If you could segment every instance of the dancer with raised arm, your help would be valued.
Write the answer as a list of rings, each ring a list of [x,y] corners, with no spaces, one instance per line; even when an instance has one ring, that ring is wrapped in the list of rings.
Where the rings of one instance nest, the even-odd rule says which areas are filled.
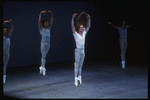
[[[49,9],[48,11],[44,10],[46,11],[41,11],[39,17],[38,23],[39,31],[41,35],[42,38],[41,43],[41,55],[42,53],[41,62],[41,66],[39,67],[40,71],[40,74],[43,74],[45,77],[46,73],[46,69],[45,66],[46,60],[46,56],[49,50],[50,46],[50,30],[52,26],[53,22],[53,16],[51,11]],[[49,25],[49,21],[46,19],[45,18],[42,22],[42,26],[41,23],[41,15],[45,13],[48,13],[46,12],[50,13],[51,17],[50,18],[50,27]]]
[[[7,20],[3,22],[3,26],[5,23],[11,23],[11,28],[8,34],[8,28],[7,27],[3,27],[3,84],[5,84],[6,79],[6,75],[7,65],[9,60],[10,54],[10,38],[14,29],[13,21],[10,19],[11,20]]]
[[[127,29],[133,25],[134,23],[130,25],[125,25],[125,20],[122,20],[121,22],[121,26],[118,26],[118,27],[111,23],[112,22],[107,22],[107,24],[111,25],[111,26],[117,30],[118,30],[120,37],[120,43],[121,55],[120,53],[121,57],[121,61],[123,70],[125,67],[125,58],[127,46]],[[138,22],[141,20],[136,21]]]
[[[75,41],[76,44],[75,55],[74,71],[75,75],[75,81],[74,83],[77,87],[78,85],[78,79],[81,85],[82,83],[81,73],[82,71],[82,67],[84,60],[85,55],[84,50],[85,41],[85,37],[90,27],[91,21],[91,19],[89,14],[85,14],[87,19],[88,19],[87,25],[87,29],[86,27],[85,32],[84,30],[83,23],[77,23],[76,30],[74,24],[74,19],[77,14],[76,12],[74,15],[73,13],[71,24],[72,31]]]

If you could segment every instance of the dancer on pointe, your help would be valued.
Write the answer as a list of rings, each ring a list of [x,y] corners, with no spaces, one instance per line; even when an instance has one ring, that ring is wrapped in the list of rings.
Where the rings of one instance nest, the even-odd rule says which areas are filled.
[[[14,29],[13,21],[10,19],[11,20],[7,20],[3,22],[3,26],[5,23],[11,23],[11,28],[8,34],[8,28],[7,27],[3,27],[3,84],[5,84],[6,79],[6,75],[7,65],[9,60],[10,54],[10,38]]]
[[[127,28],[131,27],[134,23],[130,25],[125,25],[125,20],[122,20],[121,22],[121,26],[119,27],[118,25],[118,27],[114,25],[110,22],[107,22],[107,24],[111,25],[111,26],[117,30],[118,30],[120,37],[120,41],[119,39],[120,42],[120,46],[121,52],[120,56],[121,54],[121,61],[123,70],[125,67],[125,57],[127,46]],[[136,21],[138,22],[141,20]]]
[[[40,74],[43,74],[45,77],[46,71],[45,65],[46,61],[46,56],[49,50],[50,46],[50,30],[52,26],[53,22],[53,18],[52,11],[49,10],[46,12],[46,9],[45,11],[41,11],[39,17],[38,23],[39,31],[41,35],[42,38],[41,43],[41,55],[42,53],[41,62],[41,66],[39,67],[40,71]],[[42,26],[41,23],[41,15],[43,15],[41,14],[49,12],[47,13],[50,13],[51,17],[50,20],[50,27],[48,21],[49,20],[45,19],[42,21]]]
[[[88,19],[87,25],[87,29],[86,27],[85,31],[83,31],[83,23],[81,24],[82,23],[77,23],[76,29],[75,30],[74,23],[74,19],[77,14],[78,13],[73,14],[71,23],[72,31],[75,41],[76,45],[75,54],[75,60],[74,67],[75,77],[75,81],[74,83],[77,87],[78,85],[78,79],[81,85],[82,83],[81,75],[82,69],[82,67],[84,59],[85,56],[84,51],[85,37],[90,27],[91,21],[90,15],[83,12],[81,12],[85,14],[87,19]]]

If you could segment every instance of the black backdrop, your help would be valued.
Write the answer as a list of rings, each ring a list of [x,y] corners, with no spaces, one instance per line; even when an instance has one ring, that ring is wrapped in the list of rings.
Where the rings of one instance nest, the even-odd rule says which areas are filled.
[[[53,25],[51,29],[51,36],[50,49],[47,55],[47,63],[63,61],[68,60],[74,60],[74,54],[75,44],[71,29],[71,20],[72,14],[77,13],[78,15],[83,11],[90,14],[91,18],[91,28],[86,36],[85,49],[85,62],[108,62],[119,63],[121,62],[120,57],[119,39],[119,35],[118,31],[114,29],[110,26],[106,24],[106,21],[109,21],[118,26],[121,19],[123,18],[126,20],[126,24],[131,24],[135,22],[139,19],[141,21],[128,29],[128,44],[126,57],[126,61],[131,64],[139,64],[146,65],[147,57],[147,53],[148,29],[147,25],[149,2],[148,0],[141,1],[141,0],[137,1],[137,0],[124,1],[120,0],[116,1],[110,0],[99,0],[95,1],[8,1],[3,3],[3,21],[8,19],[12,19],[14,24],[14,30],[11,38],[10,57],[8,67],[25,66],[30,65],[41,64],[41,57],[40,46],[41,36],[38,30],[38,18],[40,11],[45,10],[51,10],[53,13],[54,21]],[[43,14],[41,19],[50,19],[50,14]],[[10,29],[10,23],[3,26],[6,26]],[[82,15],[83,19],[86,18]]]

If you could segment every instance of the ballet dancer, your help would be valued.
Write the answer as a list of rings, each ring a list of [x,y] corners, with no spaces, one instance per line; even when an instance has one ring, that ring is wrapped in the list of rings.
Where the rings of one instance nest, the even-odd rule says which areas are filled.
[[[43,74],[45,77],[46,73],[46,69],[45,66],[46,60],[46,56],[49,50],[50,46],[50,30],[52,26],[53,22],[53,16],[52,11],[48,10],[49,11],[43,10],[45,11],[41,11],[39,17],[38,23],[39,31],[41,35],[42,38],[41,43],[41,55],[42,53],[41,62],[41,66],[39,67],[40,71],[40,74]],[[48,21],[49,22],[47,19],[44,19],[42,22],[42,26],[41,23],[41,15],[48,12],[49,14],[50,12],[51,17],[50,18],[50,27],[49,25]]]
[[[134,23],[130,25],[125,25],[125,20],[122,20],[121,23],[121,25],[117,27],[118,26],[116,26],[110,22],[107,22],[107,24],[111,25],[111,26],[117,30],[118,30],[120,37],[120,41],[119,39],[120,42],[120,46],[121,52],[120,56],[121,54],[121,61],[123,70],[125,67],[125,58],[127,46],[127,29],[133,25]],[[138,22],[141,20],[136,21]]]
[[[13,21],[10,19],[11,20],[7,20],[3,22],[3,26],[5,23],[11,23],[11,28],[8,34],[8,28],[7,27],[3,27],[3,84],[5,84],[6,79],[6,75],[7,65],[9,60],[10,54],[10,38],[14,29]]]
[[[78,86],[78,79],[81,85],[82,83],[81,75],[82,69],[82,67],[85,55],[84,53],[85,37],[90,27],[91,21],[90,15],[88,14],[83,13],[85,14],[87,19],[88,19],[87,26],[84,32],[83,29],[84,31],[83,27],[83,23],[77,23],[76,30],[74,24],[74,19],[77,14],[76,12],[75,14],[73,14],[71,23],[72,31],[75,41],[76,45],[75,54],[75,61],[74,65],[75,79],[75,83],[74,81],[75,86]]]

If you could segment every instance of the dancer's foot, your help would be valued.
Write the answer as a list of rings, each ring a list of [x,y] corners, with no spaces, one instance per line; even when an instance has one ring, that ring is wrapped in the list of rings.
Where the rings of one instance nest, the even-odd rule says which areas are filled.
[[[75,83],[74,81],[75,86],[78,86],[78,79],[79,78],[75,77]]]
[[[46,73],[46,69],[44,67],[40,66],[39,68],[40,70],[40,74],[43,74],[45,77]]]
[[[125,61],[126,60],[122,61],[122,67],[124,70],[125,66]]]
[[[43,74],[45,77],[46,73],[46,70],[43,66]]]
[[[82,84],[82,80],[81,76],[78,76],[79,83]]]
[[[5,84],[6,80],[6,75],[3,75],[3,84]]]
[[[39,67],[40,71],[40,74],[44,73],[43,72],[43,67],[41,66]]]

